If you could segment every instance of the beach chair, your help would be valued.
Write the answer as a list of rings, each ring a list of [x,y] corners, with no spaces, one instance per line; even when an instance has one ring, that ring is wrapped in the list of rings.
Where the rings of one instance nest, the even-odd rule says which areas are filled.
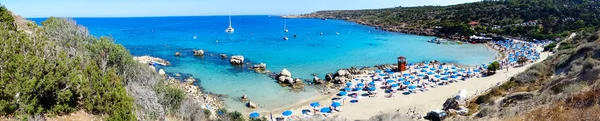
[[[377,97],[377,92],[369,92],[369,97]]]

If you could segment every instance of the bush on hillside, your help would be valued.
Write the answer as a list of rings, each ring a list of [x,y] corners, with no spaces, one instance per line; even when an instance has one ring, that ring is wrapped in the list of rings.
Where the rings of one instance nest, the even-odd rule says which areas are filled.
[[[557,42],[553,42],[545,46],[543,51],[550,51],[556,47],[557,46]]]

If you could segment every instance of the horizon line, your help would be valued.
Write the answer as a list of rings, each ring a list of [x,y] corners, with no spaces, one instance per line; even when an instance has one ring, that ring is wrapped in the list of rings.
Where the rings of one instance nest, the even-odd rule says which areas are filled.
[[[228,15],[171,15],[163,16],[157,15],[159,16],[87,16],[69,17],[60,17],[56,16],[40,17],[25,17],[23,18],[32,19],[38,19],[54,17],[59,18],[150,18],[157,17],[155,18],[168,17],[201,17],[220,16],[230,16]],[[275,16],[279,17],[282,16],[286,16],[284,15],[280,15],[256,14],[255,15],[249,14],[243,14],[239,15],[230,15],[233,16]],[[300,15],[298,14],[286,14],[289,15]]]

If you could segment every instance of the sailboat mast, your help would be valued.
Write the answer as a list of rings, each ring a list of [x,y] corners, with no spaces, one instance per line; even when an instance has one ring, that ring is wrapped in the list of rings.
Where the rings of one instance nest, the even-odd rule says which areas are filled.
[[[231,24],[231,15],[229,15],[229,27],[233,26]]]

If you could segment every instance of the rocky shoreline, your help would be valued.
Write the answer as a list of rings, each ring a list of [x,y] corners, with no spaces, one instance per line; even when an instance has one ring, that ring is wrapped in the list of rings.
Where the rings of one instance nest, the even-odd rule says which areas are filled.
[[[217,95],[212,93],[203,92],[201,86],[194,85],[194,83],[197,80],[191,76],[182,76],[179,74],[171,75],[167,74],[164,70],[160,69],[157,72],[165,79],[169,82],[163,86],[173,85],[185,91],[186,97],[193,99],[197,103],[203,105],[202,108],[210,110],[215,113],[217,109],[225,108],[221,95]],[[134,57],[134,60],[140,62],[138,63],[147,64],[150,69],[156,70],[153,63],[154,62],[163,63],[159,65],[165,66],[170,64],[168,61],[160,58],[148,56],[140,56],[138,57]],[[181,79],[174,78],[176,77],[181,78]]]
[[[410,34],[429,36],[436,36],[435,30],[433,29],[419,28],[415,28],[400,26],[392,26],[380,24],[372,23],[374,22],[365,21],[348,17],[341,17],[330,15],[322,15],[317,12],[315,13],[305,14],[295,15],[291,15],[281,16],[281,18],[288,18],[292,19],[297,18],[320,19],[327,20],[325,19],[330,19],[343,20],[367,26],[374,27],[375,29],[379,29],[385,31],[392,32],[396,32]],[[453,37],[449,37],[447,38],[454,39],[459,39],[461,38]]]

